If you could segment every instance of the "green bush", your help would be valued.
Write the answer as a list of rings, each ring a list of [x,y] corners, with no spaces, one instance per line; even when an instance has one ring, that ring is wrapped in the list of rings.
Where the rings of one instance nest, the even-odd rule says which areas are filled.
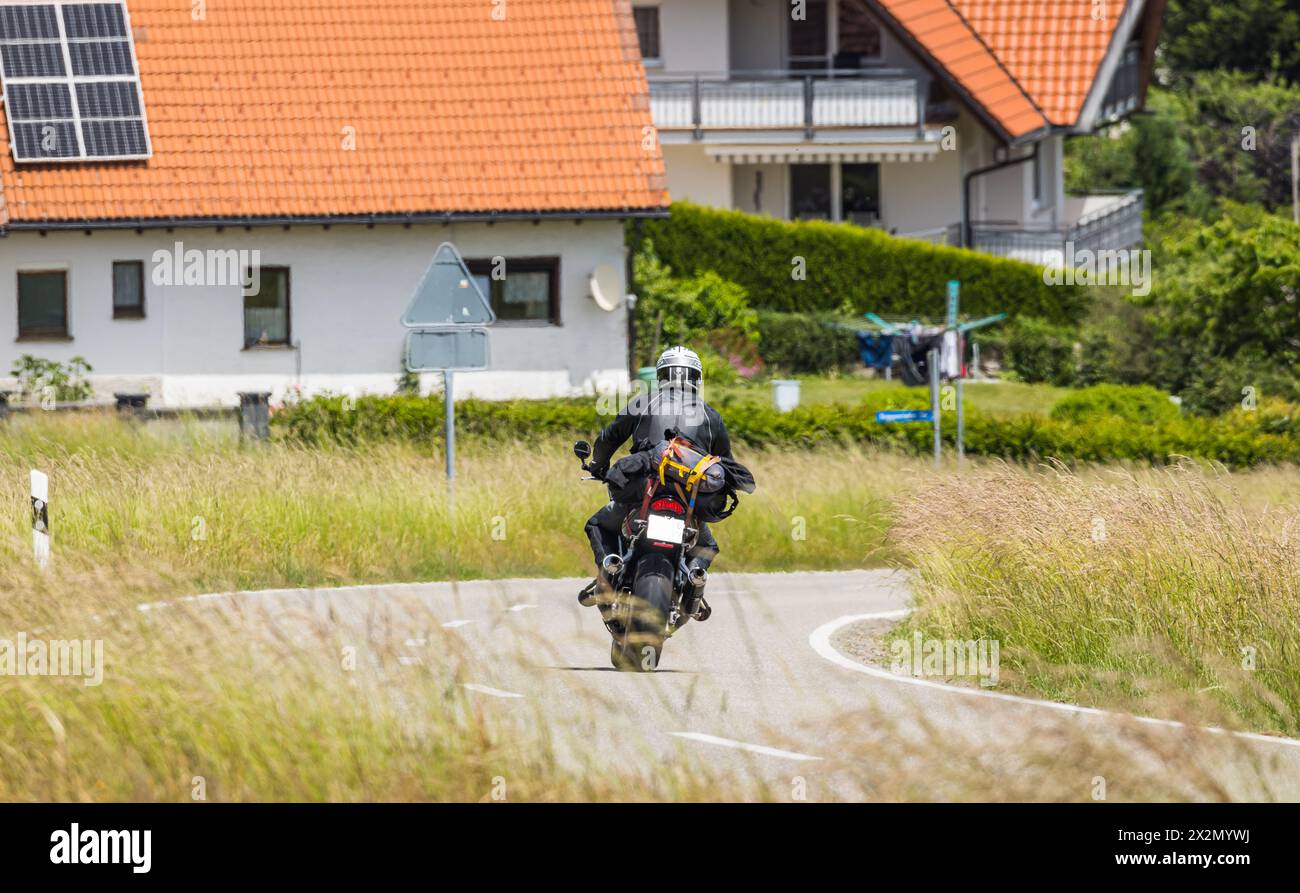
[[[88,400],[93,394],[93,386],[85,379],[85,375],[94,370],[82,356],[72,357],[66,364],[56,361],[23,354],[13,363],[10,375],[17,379],[20,397],[33,400],[51,399],[58,402],[78,402]]]
[[[1043,318],[1059,325],[1077,324],[1086,308],[1083,288],[1045,285],[1039,267],[971,251],[892,237],[878,230],[817,221],[787,222],[739,212],[711,209],[677,201],[667,219],[646,221],[640,224],[664,262],[682,276],[710,271],[745,288],[754,308],[788,312],[865,312],[942,318],[946,310],[946,282],[955,279],[962,283],[962,311],[976,317],[1004,311]]]
[[[1147,385],[1134,386],[1111,384],[1101,384],[1073,392],[1060,400],[1051,410],[1051,418],[1081,424],[1108,418],[1116,418],[1138,423],[1158,423],[1178,418],[1182,414],[1167,393]]]
[[[1018,318],[1009,325],[1006,335],[1007,362],[1010,367],[1022,381],[1033,383],[1044,382],[1059,386],[1070,386],[1075,380],[1074,346],[1075,333],[1071,330],[1032,318]]]
[[[738,364],[744,364],[760,338],[756,313],[750,306],[745,289],[710,270],[703,270],[679,277],[657,256],[653,240],[641,244],[633,260],[637,292],[635,353],[639,365],[654,365],[656,351],[678,343],[698,349],[706,343]]]
[[[805,314],[762,311],[758,315],[758,327],[760,335],[760,353],[765,363],[788,373],[822,373],[860,364],[855,332],[838,325],[837,317],[827,314]]]
[[[1300,462],[1300,406],[1270,400],[1251,411],[1239,409],[1218,418],[1176,416],[1145,424],[1112,414],[1082,422],[1026,414],[1012,417],[988,415],[966,408],[966,453],[1017,461],[1038,461],[1050,458],[1070,463],[1128,460],[1163,464],[1184,456],[1218,461],[1235,468],[1271,462]],[[814,404],[784,414],[764,405],[734,404],[722,408],[732,439],[747,448],[805,448],[844,443],[875,445],[923,455],[932,448],[932,432],[929,424],[877,424],[874,413],[882,409],[928,409],[926,389],[897,387],[873,391],[859,404]],[[286,406],[272,418],[278,436],[309,444],[338,443],[350,445],[368,440],[401,439],[440,443],[442,435],[442,401],[436,397],[386,396],[348,400],[338,397],[319,397]],[[563,400],[467,401],[457,402],[457,427],[462,436],[499,442],[528,441],[549,436],[590,437],[611,418],[598,412],[596,398]],[[951,445],[954,439],[953,412],[942,412],[943,439]]]

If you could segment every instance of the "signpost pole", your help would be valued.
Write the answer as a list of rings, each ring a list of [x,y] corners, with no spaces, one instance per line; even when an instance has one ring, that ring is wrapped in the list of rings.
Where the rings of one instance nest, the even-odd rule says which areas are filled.
[[[956,358],[956,454],[959,462],[964,459],[964,421],[963,398],[963,349],[961,333],[958,328],[960,280],[950,280],[947,284],[947,317],[946,322],[948,331],[953,332],[956,338],[956,346],[958,354]]]
[[[447,369],[444,373],[444,420],[446,473],[449,503],[454,497],[455,424],[454,417],[453,371]]]
[[[930,375],[931,403],[933,434],[933,442],[934,460],[936,467],[940,464],[941,456],[941,432],[939,387],[940,375],[939,363],[940,359],[940,351],[931,348],[928,355],[928,364]]]
[[[956,381],[956,449],[958,462],[964,461],[964,424],[963,391],[964,377],[959,377]]]

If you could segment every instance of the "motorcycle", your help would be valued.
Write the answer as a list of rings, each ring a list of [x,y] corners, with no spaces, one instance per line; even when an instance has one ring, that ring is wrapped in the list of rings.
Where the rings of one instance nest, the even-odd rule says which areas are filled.
[[[603,621],[612,638],[610,657],[615,669],[650,673],[658,667],[665,641],[692,619],[705,621],[712,611],[702,597],[708,573],[703,569],[689,567],[687,557],[699,534],[699,527],[687,527],[688,510],[677,494],[650,479],[642,506],[633,507],[623,520],[619,533],[618,567],[608,574],[611,592],[597,604]],[[592,472],[587,461],[591,454],[590,444],[581,440],[572,447],[584,471]],[[600,477],[590,476],[583,480],[600,481]]]

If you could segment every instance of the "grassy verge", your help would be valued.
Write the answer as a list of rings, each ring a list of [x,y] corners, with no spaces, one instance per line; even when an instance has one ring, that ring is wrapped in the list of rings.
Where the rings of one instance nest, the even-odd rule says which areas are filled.
[[[51,476],[51,521],[55,566],[74,574],[116,575],[128,581],[138,568],[149,569],[148,579],[132,584],[174,593],[221,589],[421,580],[589,574],[590,554],[581,526],[607,497],[601,485],[581,481],[582,474],[566,440],[550,439],[533,445],[469,443],[460,455],[454,513],[449,509],[440,457],[409,442],[390,442],[351,448],[307,448],[281,442],[242,448],[225,433],[202,427],[132,428],[106,417],[50,418],[0,437],[0,494],[10,508],[0,528],[1,581],[11,586],[27,582],[31,549],[26,487],[29,468],[38,468]],[[841,449],[817,454],[757,451],[744,456],[756,473],[760,488],[734,516],[716,527],[723,550],[718,569],[754,571],[856,567],[884,563],[885,503],[916,464],[902,457]]]
[[[1032,414],[1046,416],[1057,402],[1071,390],[1044,384],[1028,384],[1020,382],[967,382],[963,388],[967,407],[993,415]],[[867,395],[898,387],[897,382],[848,376],[812,376],[801,378],[801,405],[839,404],[852,405],[862,401]],[[771,406],[773,401],[771,381],[742,382],[732,385],[710,385],[708,393],[709,399],[756,405]],[[929,397],[926,391],[922,402]]]
[[[411,620],[430,629],[432,659],[416,667],[399,659],[405,634],[382,617],[344,629],[332,616],[308,616],[292,628],[250,606],[226,612],[198,604],[142,613],[133,609],[140,601],[211,589],[463,577],[585,573],[588,560],[579,525],[601,498],[599,488],[581,483],[566,440],[530,445],[471,443],[464,454],[454,522],[446,504],[439,458],[407,443],[308,449],[280,443],[242,449],[225,429],[199,425],[133,426],[90,416],[18,421],[0,433],[0,492],[9,508],[0,530],[0,636],[104,641],[104,685],[88,686],[76,678],[0,675],[0,800],[468,800],[694,800],[790,800],[789,779],[769,787],[757,773],[721,774],[697,759],[635,767],[574,764],[561,741],[522,711],[510,715],[467,699],[460,681],[473,660],[432,617]],[[1036,496],[1063,485],[1021,470],[934,473],[924,461],[847,449],[750,454],[762,489],[717,530],[724,549],[719,569],[848,568],[910,555],[920,569],[926,629],[975,630],[970,618],[1015,616],[1007,642],[1036,624],[1047,643],[1078,626],[1078,560],[1054,567],[1070,546],[1033,534],[1035,512],[1056,511],[1061,529],[1086,516]],[[875,800],[1087,800],[1095,774],[1108,778],[1113,799],[1223,799],[1234,796],[1183,748],[1134,730],[1110,741],[1092,740],[1067,721],[1004,753],[890,712],[865,708],[839,717],[823,771]],[[1269,501],[1296,495],[1296,476],[1276,470],[1246,477],[1249,507],[1208,530],[1211,551],[1251,546],[1264,550],[1210,576],[1196,557],[1199,512],[1152,533],[1173,538],[1151,560],[1176,557],[1173,589],[1156,591],[1164,612],[1141,626],[1177,617],[1176,583],[1189,573],[1192,587],[1238,587],[1176,624],[1187,653],[1209,662],[1232,629],[1258,643],[1260,667],[1294,666],[1294,590],[1274,550],[1278,535],[1249,533]],[[1141,520],[1150,502],[1107,513],[1114,552],[1095,582],[1136,598]],[[33,466],[51,474],[54,563],[43,575],[31,563],[25,478]],[[1059,679],[1024,645],[1024,687]],[[1102,648],[1082,650],[1076,675],[1092,679]],[[949,586],[981,611],[939,607]],[[1001,601],[983,605],[980,580],[1001,581]],[[904,506],[891,546],[886,531],[894,504]],[[964,539],[962,518],[974,518],[981,545]],[[1295,703],[1285,686],[1277,686],[1277,715]],[[1106,616],[1125,618],[1123,599],[1113,595]],[[977,550],[975,565],[956,561],[967,544]],[[1257,717],[1272,703],[1261,695],[1249,703]],[[1064,688],[1056,692],[1087,699],[1087,687]],[[1159,583],[1154,565],[1141,580]],[[823,785],[812,799],[835,796]]]
[[[989,639],[1001,643],[1001,686],[1053,699],[1294,736],[1300,734],[1300,569],[1296,559],[1300,516],[1295,504],[1276,504],[1288,491],[1294,500],[1294,473],[1279,469],[1244,478],[1218,477],[1196,468],[1173,468],[1166,472],[1027,475],[1007,468],[991,467],[912,494],[900,503],[893,536],[905,558],[916,567],[919,610],[900,633],[955,640]]]

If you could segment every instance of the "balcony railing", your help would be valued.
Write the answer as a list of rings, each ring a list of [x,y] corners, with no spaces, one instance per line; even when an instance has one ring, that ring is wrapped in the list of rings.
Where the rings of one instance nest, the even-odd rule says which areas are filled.
[[[822,128],[868,128],[915,127],[922,139],[926,114],[926,90],[920,80],[896,69],[847,69],[810,72],[780,71],[748,71],[653,74],[648,78],[652,117],[659,130],[690,130],[698,140],[708,131],[802,129],[808,138]]]
[[[973,224],[971,228],[971,247],[977,250],[1046,266],[1057,266],[1078,261],[1080,252],[1128,249],[1142,244],[1142,220],[1143,198],[1141,189],[1128,192],[1113,194],[1098,194],[1070,200],[1080,204],[1085,210],[1072,224],[1064,227],[1033,227],[1022,224],[987,222]]]

